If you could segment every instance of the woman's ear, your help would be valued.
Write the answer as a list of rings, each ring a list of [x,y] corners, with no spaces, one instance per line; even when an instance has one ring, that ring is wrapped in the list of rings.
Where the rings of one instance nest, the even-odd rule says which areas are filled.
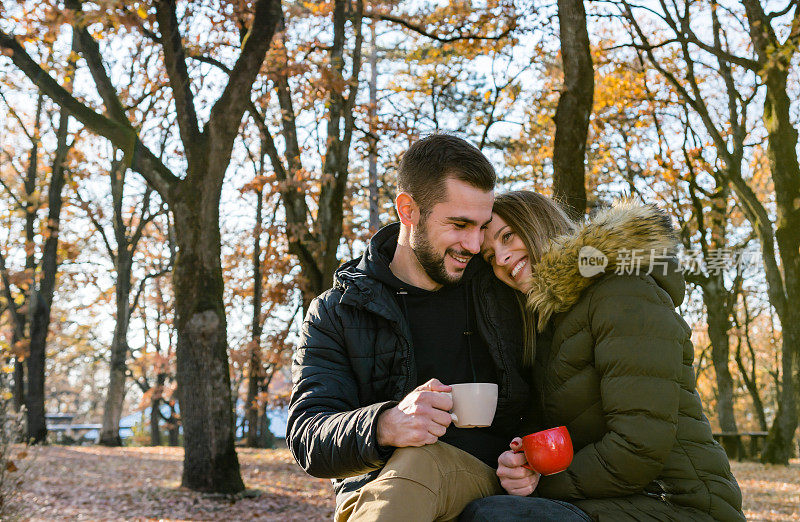
[[[417,226],[419,222],[420,213],[418,205],[411,195],[405,192],[400,192],[396,198],[396,210],[399,218],[402,224],[408,226]]]

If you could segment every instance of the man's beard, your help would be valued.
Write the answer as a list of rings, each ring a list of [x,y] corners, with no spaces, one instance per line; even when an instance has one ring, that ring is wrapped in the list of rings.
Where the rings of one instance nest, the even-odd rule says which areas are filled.
[[[445,256],[449,253],[462,257],[471,258],[473,254],[469,252],[460,251],[450,248],[446,250],[444,255],[440,255],[431,244],[428,239],[426,219],[423,217],[411,239],[411,247],[418,261],[428,276],[435,282],[441,285],[446,286],[454,285],[460,282],[463,272],[455,276],[448,273],[445,266]]]

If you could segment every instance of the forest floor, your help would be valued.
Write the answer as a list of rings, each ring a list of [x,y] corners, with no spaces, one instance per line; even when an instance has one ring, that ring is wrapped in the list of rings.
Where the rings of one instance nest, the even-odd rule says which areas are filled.
[[[248,488],[244,494],[233,497],[196,493],[180,487],[183,452],[181,448],[158,447],[110,448],[91,446],[50,446],[28,450],[29,456],[15,462],[26,475],[19,504],[21,519],[26,520],[247,520],[303,521],[331,520],[334,508],[334,499],[329,481],[308,476],[298,467],[287,449],[269,450],[238,449],[243,478]],[[743,492],[747,520],[800,521],[800,460],[794,460],[789,467],[734,462],[732,466]]]

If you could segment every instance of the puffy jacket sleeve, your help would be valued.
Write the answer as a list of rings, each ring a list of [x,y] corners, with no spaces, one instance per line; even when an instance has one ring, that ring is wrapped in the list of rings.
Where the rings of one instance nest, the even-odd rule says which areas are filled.
[[[675,442],[678,416],[683,344],[689,335],[688,327],[675,312],[670,299],[650,277],[630,276],[612,276],[597,283],[589,305],[589,321],[594,342],[594,365],[600,376],[600,399],[608,430],[601,439],[580,449],[566,472],[543,478],[538,489],[541,495],[558,499],[574,499],[617,497],[639,492],[658,476]]]
[[[378,446],[376,432],[378,415],[398,403],[390,401],[365,406],[359,405],[358,390],[344,343],[342,326],[333,309],[339,295],[333,290],[313,300],[304,321],[299,346],[293,358],[292,369],[293,390],[290,401],[287,428],[287,443],[298,463],[308,474],[322,478],[343,478],[362,474],[383,466],[392,450]]]

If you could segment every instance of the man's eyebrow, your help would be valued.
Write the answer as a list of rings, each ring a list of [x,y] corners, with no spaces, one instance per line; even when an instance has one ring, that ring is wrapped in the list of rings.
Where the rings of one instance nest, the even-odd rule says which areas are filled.
[[[454,223],[460,223],[476,225],[477,223],[475,220],[467,217],[457,216],[452,216],[445,219],[448,221]]]
[[[477,221],[468,217],[458,216],[451,216],[446,218],[447,222],[458,223],[462,223],[466,224],[477,225]],[[489,219],[484,222],[481,226],[482,229],[487,226],[492,220],[491,216]]]
[[[508,225],[506,225],[502,227],[494,234],[493,239],[496,240],[503,230],[504,230],[510,226]]]

